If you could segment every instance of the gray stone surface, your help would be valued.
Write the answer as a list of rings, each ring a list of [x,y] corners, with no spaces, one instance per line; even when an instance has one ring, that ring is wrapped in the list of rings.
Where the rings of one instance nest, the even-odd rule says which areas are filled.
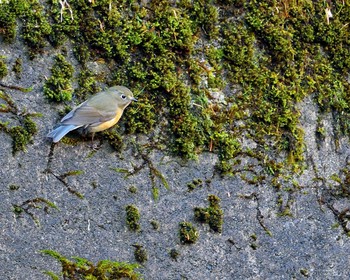
[[[208,153],[202,154],[197,161],[184,161],[156,151],[150,154],[150,159],[156,168],[164,175],[170,186],[168,191],[157,177],[156,183],[160,191],[158,202],[153,199],[150,171],[147,165],[137,174],[125,178],[125,174],[116,172],[111,168],[133,169],[133,165],[139,165],[143,162],[129,144],[119,155],[105,143],[90,157],[91,149],[88,141],[72,146],[60,143],[55,147],[50,167],[54,174],[60,175],[73,170],[82,170],[84,174],[66,177],[67,186],[47,171],[51,143],[44,137],[58,120],[57,112],[63,105],[50,104],[43,96],[42,87],[51,66],[54,53],[49,52],[29,62],[24,55],[23,72],[19,80],[11,73],[1,82],[26,87],[33,86],[33,91],[27,93],[6,89],[21,110],[42,113],[42,117],[35,118],[39,131],[26,151],[12,155],[11,139],[6,133],[0,133],[0,279],[49,279],[41,272],[45,270],[59,271],[60,265],[50,257],[42,255],[39,251],[45,249],[55,250],[66,256],[80,256],[96,262],[102,259],[135,262],[133,244],[138,243],[144,246],[149,255],[149,260],[139,269],[145,279],[302,279],[307,277],[311,279],[348,279],[350,272],[350,263],[349,259],[350,241],[341,227],[333,227],[338,221],[330,206],[340,212],[350,206],[348,200],[330,196],[327,192],[334,183],[329,177],[344,167],[350,152],[348,139],[341,138],[339,147],[335,147],[331,116],[325,118],[326,138],[318,150],[315,135],[318,112],[311,99],[304,100],[300,105],[302,126],[305,132],[307,168],[302,175],[294,177],[303,189],[296,193],[281,192],[284,200],[293,199],[290,208],[293,217],[279,215],[278,194],[268,181],[258,187],[249,185],[238,176],[228,177],[213,176],[216,155]],[[193,208],[197,206],[206,207],[208,194],[214,194],[221,198],[221,205],[224,212],[223,234],[212,233],[207,226],[194,221]],[[29,210],[40,221],[38,226],[26,212],[17,217],[13,211],[13,206],[38,197],[43,198],[55,203],[58,209],[33,208]],[[199,240],[193,245],[181,245],[178,236],[178,224],[182,221],[191,221],[200,232]],[[131,232],[127,227],[125,217],[125,207],[128,203],[136,205],[141,213],[141,233]],[[7,57],[10,68],[18,56],[23,55],[23,46],[18,42],[12,46],[1,45],[0,54]],[[188,193],[187,184],[197,177],[203,180],[212,178],[211,183]],[[176,249],[181,254],[176,261],[169,256],[170,249]],[[68,191],[68,186],[84,195],[83,200]],[[153,230],[150,220],[157,220],[160,225],[159,230]],[[139,189],[135,195],[128,190],[132,185]],[[144,136],[135,136],[134,141],[144,141]],[[314,180],[315,176],[325,178],[323,183]],[[19,190],[10,190],[10,185],[17,185]]]

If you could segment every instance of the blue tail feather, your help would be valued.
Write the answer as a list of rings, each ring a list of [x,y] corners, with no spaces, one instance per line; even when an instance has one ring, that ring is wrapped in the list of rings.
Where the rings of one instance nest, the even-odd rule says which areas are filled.
[[[49,133],[48,133],[47,137],[52,138],[54,143],[55,143],[61,140],[66,134],[75,129],[79,127],[80,126],[72,125],[64,125],[62,124]]]

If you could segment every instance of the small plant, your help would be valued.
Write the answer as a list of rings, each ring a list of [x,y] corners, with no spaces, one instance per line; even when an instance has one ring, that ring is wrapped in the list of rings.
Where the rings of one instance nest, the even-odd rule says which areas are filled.
[[[193,191],[198,188],[203,187],[203,181],[200,179],[194,179],[192,182],[187,184],[188,190],[189,192]]]
[[[179,257],[180,253],[175,249],[171,249],[169,252],[170,257],[174,260],[178,260],[176,259]]]
[[[130,230],[135,231],[140,231],[141,228],[139,222],[140,218],[140,214],[138,209],[136,206],[132,205],[128,205],[127,207],[126,205],[126,218],[127,224]]]
[[[62,267],[62,270],[60,274],[57,274],[51,271],[45,271],[44,273],[49,276],[50,276],[52,280],[66,279],[73,280],[82,280],[95,279],[102,280],[129,279],[134,280],[141,279],[140,274],[134,270],[138,268],[138,264],[131,264],[127,263],[108,260],[101,260],[95,266],[93,263],[86,259],[78,257],[72,257],[73,260],[69,259],[64,256],[53,250],[43,250],[39,252],[49,256],[50,256],[59,261]]]
[[[194,210],[195,219],[203,223],[208,223],[210,228],[214,231],[220,233],[222,232],[223,216],[223,212],[220,206],[220,200],[217,196],[213,195],[209,195],[208,197],[209,205],[207,208],[195,207]]]
[[[181,243],[186,244],[191,244],[196,242],[199,236],[199,234],[196,228],[189,222],[181,222],[179,225],[179,231],[180,239]]]
[[[67,101],[71,100],[73,90],[71,84],[71,78],[72,80],[74,70],[72,64],[68,63],[63,55],[60,54],[55,57],[55,61],[53,66],[51,69],[52,75],[46,82],[44,86],[44,94],[49,100],[54,101]]]
[[[52,202],[46,199],[39,197],[36,198],[27,200],[23,202],[19,205],[15,204],[12,205],[13,209],[13,211],[18,217],[22,215],[24,213],[30,216],[36,224],[38,226],[40,226],[40,222],[37,216],[33,213],[33,209],[43,209],[47,213],[49,208],[59,210],[57,206]]]
[[[32,142],[34,136],[37,132],[37,127],[35,122],[30,118],[33,116],[37,116],[40,114],[34,113],[30,114],[19,110],[15,103],[8,94],[0,90],[0,113],[9,113],[18,121],[19,125],[11,125],[11,120],[14,118],[9,118],[9,120],[5,122],[0,122],[0,130],[10,135],[13,141],[12,145],[13,147],[12,151],[14,155],[17,151],[25,151],[28,144]]]
[[[148,256],[147,251],[143,246],[138,244],[134,244],[133,246],[135,247],[134,256],[137,262],[142,263],[146,262],[148,260]]]
[[[6,65],[5,58],[4,56],[0,56],[0,79],[4,78],[8,73],[8,70]]]
[[[159,222],[155,220],[151,220],[150,222],[154,230],[159,230],[160,226]]]
[[[21,58],[17,58],[14,65],[12,69],[16,74],[17,76],[21,76],[20,75],[22,72],[22,66],[23,62]]]

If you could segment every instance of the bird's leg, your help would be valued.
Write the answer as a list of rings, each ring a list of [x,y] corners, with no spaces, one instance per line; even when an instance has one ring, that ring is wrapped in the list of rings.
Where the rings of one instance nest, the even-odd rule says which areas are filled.
[[[94,145],[94,140],[95,132],[92,132],[91,144],[90,148],[91,146],[92,150],[97,151],[102,145],[102,140],[100,140],[100,143],[96,145]]]

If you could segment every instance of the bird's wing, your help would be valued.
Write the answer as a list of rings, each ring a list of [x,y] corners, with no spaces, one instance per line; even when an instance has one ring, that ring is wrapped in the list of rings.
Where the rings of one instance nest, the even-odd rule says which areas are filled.
[[[89,125],[96,124],[108,121],[114,118],[116,114],[116,110],[109,111],[100,109],[95,106],[91,106],[89,103],[85,102],[78,107],[66,115],[61,121],[62,124],[70,124],[78,126],[85,126]]]

